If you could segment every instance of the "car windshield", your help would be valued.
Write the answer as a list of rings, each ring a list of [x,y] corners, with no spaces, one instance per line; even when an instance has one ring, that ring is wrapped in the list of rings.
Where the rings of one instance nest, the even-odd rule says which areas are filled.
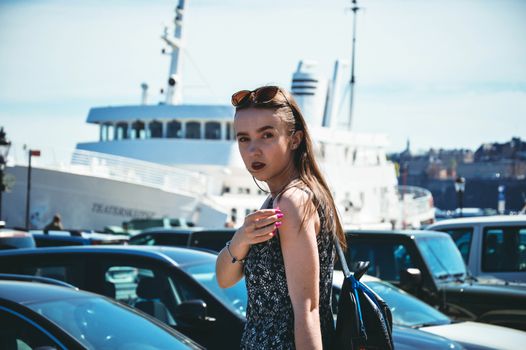
[[[42,302],[35,302],[28,305],[33,310],[51,320],[69,333],[89,349],[143,349],[147,350],[166,349],[188,349],[185,338],[178,336],[175,331],[168,331],[139,315],[107,300],[96,297],[84,297]]]
[[[207,262],[195,265],[182,266],[182,268],[218,298],[225,304],[241,316],[245,317],[246,315],[247,296],[245,284],[243,279],[233,286],[229,288],[222,288],[218,285],[215,270],[215,262]]]
[[[442,279],[450,277],[464,277],[467,273],[463,259],[458,249],[452,239],[448,236],[442,237],[418,237],[417,239],[420,250],[432,273],[435,278]]]
[[[392,313],[393,319],[393,323],[401,326],[418,327],[426,325],[432,325],[447,324],[451,322],[448,317],[439,311],[401,290],[385,282],[366,282],[366,285],[372,289],[383,299],[387,302]]]

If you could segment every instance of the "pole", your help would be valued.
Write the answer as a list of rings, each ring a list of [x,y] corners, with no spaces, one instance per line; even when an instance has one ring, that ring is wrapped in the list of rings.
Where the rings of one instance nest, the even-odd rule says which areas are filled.
[[[26,208],[25,225],[25,229],[28,230],[30,229],[29,224],[30,201],[31,178],[31,164],[32,152],[33,151],[29,150],[29,154],[28,169],[27,182],[26,203]]]
[[[462,217],[463,217],[463,197],[464,191],[459,191],[458,193],[459,209],[460,209],[459,216]]]
[[[2,196],[4,189],[3,178],[4,176],[3,169],[0,168],[0,221],[2,221]]]
[[[354,92],[355,78],[355,57],[356,35],[356,31],[357,11],[360,9],[357,5],[356,0],[353,0],[353,6],[351,9],[353,12],[353,17],[352,40],[352,45],[351,68],[350,88],[349,95],[350,93],[349,104],[350,109],[349,111],[348,130],[352,129],[351,128],[353,109]]]

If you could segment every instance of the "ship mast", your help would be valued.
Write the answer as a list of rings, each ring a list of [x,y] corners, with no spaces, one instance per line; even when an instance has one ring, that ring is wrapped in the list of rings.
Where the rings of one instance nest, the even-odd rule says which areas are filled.
[[[184,11],[186,0],[180,0],[175,10],[173,37],[169,37],[168,28],[165,28],[162,37],[161,37],[171,49],[171,60],[166,91],[166,104],[177,104],[181,102],[182,98],[182,78],[181,74],[182,70],[182,59],[181,55],[182,43],[182,35]]]
[[[355,82],[355,56],[356,36],[356,32],[357,12],[361,9],[357,5],[357,0],[352,0],[352,5],[351,10],[353,13],[352,41],[351,66],[351,70],[349,96],[349,117],[347,125],[348,130],[351,130],[352,117],[353,113],[354,88]]]

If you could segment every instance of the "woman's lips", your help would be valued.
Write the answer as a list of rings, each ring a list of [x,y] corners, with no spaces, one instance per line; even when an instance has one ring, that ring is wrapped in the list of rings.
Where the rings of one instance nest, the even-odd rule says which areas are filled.
[[[253,162],[251,165],[252,169],[255,170],[259,170],[263,168],[267,164],[260,162]]]

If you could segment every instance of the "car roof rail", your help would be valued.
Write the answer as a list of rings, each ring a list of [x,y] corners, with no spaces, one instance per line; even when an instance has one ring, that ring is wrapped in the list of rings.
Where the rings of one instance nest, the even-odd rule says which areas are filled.
[[[16,274],[12,274],[0,273],[0,280],[22,281],[33,282],[37,282],[65,287],[77,290],[79,290],[79,288],[66,282],[60,280],[47,277],[30,275]]]

